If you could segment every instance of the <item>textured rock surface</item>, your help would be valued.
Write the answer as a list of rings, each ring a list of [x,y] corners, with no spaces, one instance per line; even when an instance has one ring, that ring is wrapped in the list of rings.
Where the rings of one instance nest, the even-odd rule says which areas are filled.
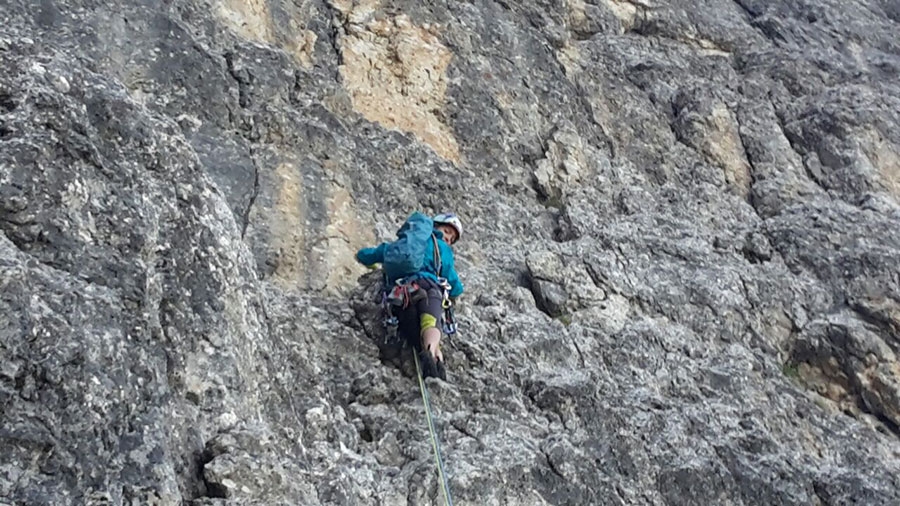
[[[452,381],[430,383],[454,500],[460,505],[705,504],[900,504],[900,84],[900,10],[892,1],[668,1],[581,0],[512,2],[185,0],[108,5],[81,0],[8,0],[0,12],[0,504],[343,504],[421,505],[441,503],[420,401],[409,362],[381,351],[377,309],[371,303],[378,280],[353,263],[355,248],[388,238],[410,209],[454,210],[464,216],[468,231],[456,250],[467,291],[460,308],[461,332],[445,349]]]

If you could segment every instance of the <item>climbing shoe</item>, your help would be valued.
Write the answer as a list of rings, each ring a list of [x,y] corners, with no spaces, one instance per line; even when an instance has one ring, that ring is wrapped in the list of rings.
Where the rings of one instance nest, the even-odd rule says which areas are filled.
[[[437,377],[444,381],[447,381],[446,376],[446,371],[443,360],[437,360],[435,365],[436,377]]]
[[[421,366],[422,374],[423,378],[432,377],[438,377],[437,365],[433,356],[427,351],[424,350],[419,353],[419,359]]]

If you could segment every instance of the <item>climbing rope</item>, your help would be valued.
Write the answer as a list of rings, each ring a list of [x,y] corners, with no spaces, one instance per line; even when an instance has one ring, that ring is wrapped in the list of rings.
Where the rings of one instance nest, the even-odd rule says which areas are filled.
[[[443,465],[443,461],[438,438],[433,419],[430,400],[425,382],[424,381],[418,354],[414,352],[414,356],[419,384],[425,410],[427,422],[431,438],[439,478],[445,500],[445,506],[452,506],[452,500],[449,487]]]

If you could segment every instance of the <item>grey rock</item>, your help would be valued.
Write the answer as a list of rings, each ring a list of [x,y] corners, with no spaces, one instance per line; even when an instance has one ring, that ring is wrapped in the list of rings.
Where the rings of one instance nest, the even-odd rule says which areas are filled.
[[[561,285],[544,280],[536,279],[532,281],[532,287],[536,303],[541,310],[553,317],[562,316],[565,311],[565,305],[569,297],[565,290]]]
[[[454,249],[467,290],[457,309],[461,332],[443,345],[451,382],[427,380],[455,504],[879,505],[900,503],[900,372],[900,114],[898,8],[889,1],[672,1],[276,2],[195,1],[101,3],[76,0],[9,0],[0,11],[0,504],[262,505],[267,504],[422,505],[442,502],[410,352],[385,347],[379,304],[380,275],[355,264],[355,250],[390,238],[409,211],[454,211],[463,216],[467,233]]]

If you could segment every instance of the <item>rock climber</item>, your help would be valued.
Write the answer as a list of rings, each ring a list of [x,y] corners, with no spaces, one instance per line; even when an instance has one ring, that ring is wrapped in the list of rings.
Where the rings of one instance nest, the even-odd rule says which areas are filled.
[[[435,215],[431,220],[433,227],[428,242],[429,247],[424,247],[424,260],[417,272],[394,279],[387,275],[389,266],[385,265],[387,289],[406,296],[401,311],[396,315],[399,321],[398,334],[408,340],[418,349],[424,376],[446,379],[446,371],[440,346],[442,334],[439,324],[445,307],[452,305],[463,292],[464,288],[455,269],[452,245],[458,241],[462,234],[462,222],[453,212]],[[376,247],[363,248],[358,251],[356,257],[359,262],[367,266],[385,262],[385,254],[391,244],[386,242]],[[415,342],[415,336],[419,336],[419,343]]]

